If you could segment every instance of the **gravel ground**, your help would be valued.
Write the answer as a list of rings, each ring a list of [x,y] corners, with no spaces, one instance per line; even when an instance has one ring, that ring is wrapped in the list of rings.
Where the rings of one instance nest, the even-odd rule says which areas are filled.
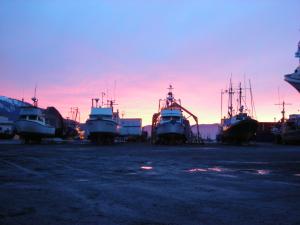
[[[95,146],[86,144],[36,145],[25,145],[1,143],[0,148],[0,225],[41,225],[45,224],[56,225],[103,225],[119,224],[146,225],[180,225],[184,224],[207,225],[238,224],[248,225],[260,224],[300,225],[300,146],[280,146],[265,144],[259,144],[251,146],[222,146],[213,144],[201,146],[152,146],[148,144],[117,144],[113,146]]]

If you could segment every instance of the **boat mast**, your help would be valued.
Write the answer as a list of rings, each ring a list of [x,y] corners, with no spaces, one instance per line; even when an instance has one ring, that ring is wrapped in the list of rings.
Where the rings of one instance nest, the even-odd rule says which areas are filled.
[[[36,98],[37,86],[38,85],[35,85],[34,96],[33,98],[32,96],[32,99],[34,107],[38,107],[38,99]]]
[[[220,117],[222,121],[223,111],[223,93],[224,93],[222,89],[221,92],[221,117]]]
[[[229,92],[228,90],[229,98],[228,113],[229,117],[231,118],[233,115],[233,94],[234,94],[232,85],[232,81],[230,78]]]
[[[249,87],[250,93],[251,107],[251,116],[256,118],[257,117],[256,114],[255,104],[254,102],[252,88],[251,80],[249,78]]]
[[[286,103],[284,100],[282,103],[276,104],[274,105],[281,105],[282,107],[282,111],[281,112],[282,116],[281,120],[282,124],[285,120],[285,112],[286,114],[285,107],[287,105],[292,105],[290,103]]]
[[[169,90],[166,103],[167,103],[167,107],[171,106],[174,101],[173,92],[172,94],[173,89],[174,89],[172,85],[169,85],[168,90]]]
[[[243,112],[242,99],[242,90],[241,81],[239,84],[239,100],[238,98],[239,102],[239,112],[242,113]]]
[[[104,96],[106,95],[105,92],[101,92],[101,105],[103,108],[104,104]]]

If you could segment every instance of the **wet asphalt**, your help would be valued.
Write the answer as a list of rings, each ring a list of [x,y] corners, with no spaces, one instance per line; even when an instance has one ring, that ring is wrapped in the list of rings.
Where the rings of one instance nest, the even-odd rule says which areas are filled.
[[[1,143],[0,148],[0,225],[47,224],[52,225],[109,225],[113,224],[144,225],[179,225],[183,224],[208,225],[236,224],[247,225],[261,224],[286,225],[300,224],[300,146],[284,146],[269,144],[258,144],[246,146],[233,146],[210,144],[202,146],[191,145],[181,146],[152,146],[148,144],[116,144],[112,146],[96,146],[88,144],[74,144],[26,145]]]

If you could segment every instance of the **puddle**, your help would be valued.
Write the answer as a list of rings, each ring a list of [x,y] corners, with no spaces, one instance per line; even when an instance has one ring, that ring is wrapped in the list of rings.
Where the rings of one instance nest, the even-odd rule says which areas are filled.
[[[190,169],[187,171],[192,173],[195,172],[207,172],[208,170],[207,169],[199,168],[193,168],[191,169]]]
[[[78,182],[87,182],[89,180],[87,179],[77,179]]]
[[[152,170],[154,168],[151,166],[141,166],[140,169],[145,170]]]
[[[262,175],[266,175],[270,174],[270,171],[268,170],[256,170],[257,174]]]
[[[197,172],[221,172],[225,170],[219,167],[212,167],[210,168],[193,168],[186,171],[189,172],[193,173]]]
[[[296,176],[300,177],[300,174],[294,174],[294,176]]]
[[[211,167],[213,168],[208,168],[209,171],[217,172],[221,172],[225,170],[219,167]]]

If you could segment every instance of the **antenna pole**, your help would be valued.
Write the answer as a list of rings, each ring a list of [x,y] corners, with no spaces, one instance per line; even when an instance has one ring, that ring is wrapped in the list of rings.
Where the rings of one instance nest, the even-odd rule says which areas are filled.
[[[285,120],[285,102],[283,101],[282,107],[283,105],[282,114],[282,122],[286,121]]]
[[[32,96],[32,99],[34,107],[37,107],[38,105],[38,99],[36,98],[37,86],[38,85],[35,85],[34,96],[33,98]]]
[[[114,99],[113,100],[117,99],[116,98],[116,79],[114,82],[114,91],[113,89],[114,93],[113,92],[114,95]]]
[[[245,108],[247,109],[248,108],[247,103],[247,89],[246,80],[246,76],[244,73],[244,100]]]
[[[228,112],[230,119],[233,115],[233,96],[232,96],[233,94],[232,81],[230,77],[229,93],[229,103]]]
[[[249,84],[250,92],[251,104],[252,118],[254,116],[256,119],[256,111],[253,97],[252,88],[251,82],[249,78]]]
[[[221,117],[220,117],[222,121],[223,109],[223,90],[221,90]]]
[[[104,103],[104,100],[105,92],[102,92],[101,95],[101,100],[102,102],[101,103],[103,108]]]
[[[239,88],[239,110],[241,114],[242,112],[243,109],[242,108],[242,88],[241,83],[240,81]]]

